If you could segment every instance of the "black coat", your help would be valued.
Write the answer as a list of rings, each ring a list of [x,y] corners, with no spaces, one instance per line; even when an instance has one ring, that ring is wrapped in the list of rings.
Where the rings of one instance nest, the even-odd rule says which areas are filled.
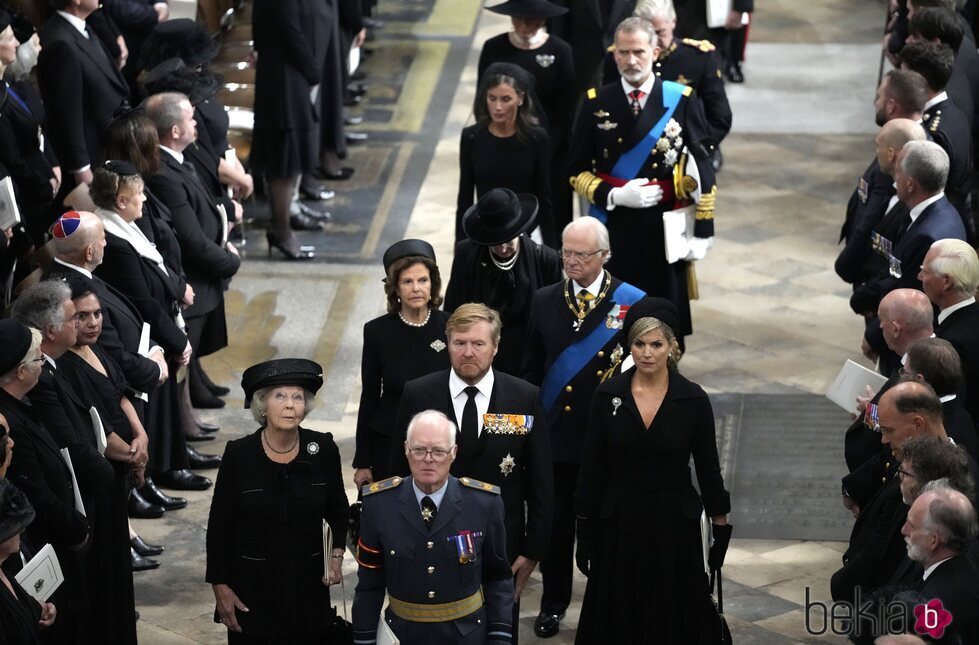
[[[578,342],[598,326],[606,324],[615,305],[612,295],[623,282],[609,275],[612,281],[606,296],[586,317],[579,332],[575,332],[572,326],[576,319],[566,304],[567,281],[544,287],[535,294],[530,311],[524,348],[523,379],[540,386],[556,360],[567,347]],[[587,428],[586,411],[590,405],[595,388],[600,384],[603,374],[614,366],[613,351],[621,342],[621,332],[617,332],[569,381],[550,408],[545,410],[554,462],[580,464],[582,447]]]
[[[117,110],[128,102],[130,90],[122,75],[94,33],[89,40],[59,14],[53,13],[40,30],[41,50],[37,70],[41,94],[47,110],[45,130],[66,173],[98,162],[101,156],[101,133]]]
[[[631,392],[635,367],[599,386],[592,401],[575,499],[575,512],[597,527],[600,537],[585,593],[576,643],[630,642],[636,634],[647,633],[650,625],[657,625],[656,643],[703,643],[706,627],[701,619],[706,585],[700,534],[700,519],[703,511],[709,516],[726,515],[730,510],[730,496],[724,487],[716,445],[714,417],[710,400],[701,387],[675,372],[670,373],[667,392],[648,428],[644,422]],[[689,465],[692,456],[695,465],[700,493],[693,487]]]
[[[975,582],[979,573],[964,554],[960,554],[938,565],[920,585],[919,590],[928,598],[940,598],[944,608],[952,614],[954,628],[964,643],[979,643],[979,588]]]
[[[124,296],[97,276],[93,276],[91,281],[104,312],[102,332],[98,342],[121,367],[127,382],[134,389],[141,392],[150,392],[157,386],[160,376],[160,367],[156,362],[139,354],[139,344],[144,321],[135,306]],[[43,279],[53,277],[64,278],[74,275],[84,275],[70,265],[53,262],[44,274]]]
[[[139,255],[129,242],[110,233],[106,233],[106,246],[102,263],[94,273],[123,293],[151,326],[151,338],[163,347],[169,356],[179,356],[186,346],[187,337],[174,321],[174,316],[180,308],[178,304],[183,295],[180,289],[179,278],[165,272],[155,263]]]
[[[199,179],[195,177],[169,153],[161,150],[159,172],[146,178],[147,184],[156,196],[169,210],[177,240],[180,245],[185,273],[195,292],[194,304],[185,311],[185,316],[199,316],[210,312],[223,302],[223,281],[232,277],[240,268],[240,258],[221,244],[223,237],[221,217],[214,202]]]
[[[506,434],[482,430],[475,454],[465,455],[460,451],[452,465],[451,472],[455,477],[468,477],[499,486],[504,501],[508,559],[512,562],[519,555],[540,561],[547,552],[551,528],[554,495],[549,437],[537,388],[516,377],[494,369],[495,379],[487,413],[533,415],[532,429],[524,434]],[[460,420],[456,419],[449,391],[449,369],[408,382],[405,387],[396,425],[397,433],[392,444],[392,474],[406,475],[410,472],[403,447],[408,423],[415,414],[430,409],[441,411],[461,429]],[[503,465],[512,461],[512,472]]]
[[[562,262],[553,249],[538,244],[525,235],[521,235],[519,256],[512,270],[502,271],[493,265],[488,247],[479,245],[469,240],[463,240],[456,244],[448,287],[446,291],[443,308],[450,313],[463,304],[473,302],[483,303],[499,312],[503,324],[499,349],[493,363],[498,369],[511,374],[520,374],[523,359],[524,341],[531,302],[537,289],[561,281]]]
[[[973,303],[962,308],[952,313],[939,324],[936,330],[936,336],[950,342],[958,353],[962,362],[965,390],[965,397],[961,400],[975,423],[979,418],[979,333],[979,304]]]
[[[876,156],[858,180],[857,185],[847,204],[845,220],[840,233],[840,240],[846,242],[835,263],[836,273],[845,281],[852,284],[858,284],[869,278],[868,266],[875,254],[871,248],[870,241],[873,230],[884,215],[890,200],[895,192],[893,179],[881,172]]]
[[[949,172],[945,189],[948,199],[960,213],[966,213],[965,201],[971,186],[972,165],[971,132],[968,121],[960,108],[949,98],[928,108],[923,114],[923,126],[930,137],[944,149],[949,157]],[[976,231],[968,231],[970,242],[974,243],[973,235]]]
[[[238,614],[238,620],[245,635],[261,639],[322,636],[330,617],[329,589],[321,583],[324,572],[322,521],[326,520],[333,532],[333,546],[345,546],[348,508],[341,476],[339,451],[330,433],[321,433],[299,428],[299,455],[289,464],[278,464],[268,459],[263,450],[261,430],[227,444],[215,486],[208,522],[206,582],[213,584],[228,584],[251,612]]]
[[[621,206],[607,212],[607,199],[613,185],[601,179],[594,189],[584,190],[583,185],[592,186],[592,181],[581,181],[585,174],[605,173],[610,175],[620,157],[639,143],[667,110],[663,106],[663,82],[656,81],[639,116],[634,116],[621,83],[610,84],[589,93],[578,114],[572,139],[571,172],[585,196],[601,213],[606,215],[612,254],[607,265],[608,270],[621,279],[645,291],[650,296],[663,297],[675,303],[680,315],[678,328],[673,330],[679,338],[692,333],[687,277],[687,263],[683,261],[667,264],[661,213],[678,207],[677,201],[666,196],[657,206],[646,209],[633,209]],[[705,143],[708,139],[706,120],[700,102],[691,98],[687,87],[671,118],[680,126],[679,137],[696,160],[704,203],[708,203],[715,186],[713,170]],[[674,165],[667,162],[667,153],[654,149],[638,171],[638,177],[674,183]],[[696,218],[694,234],[700,238],[713,237],[713,206]],[[671,144],[669,152],[677,155],[676,164],[683,163],[682,151]],[[668,142],[665,133],[660,140]],[[622,177],[627,181],[637,177]]]

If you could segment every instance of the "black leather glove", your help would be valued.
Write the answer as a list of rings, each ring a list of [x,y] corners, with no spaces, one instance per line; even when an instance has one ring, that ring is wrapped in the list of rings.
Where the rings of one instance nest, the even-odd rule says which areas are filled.
[[[729,524],[725,525],[712,524],[713,543],[709,550],[708,559],[708,565],[712,571],[719,569],[723,566],[724,561],[733,530],[733,526]]]
[[[577,545],[575,557],[577,568],[587,577],[590,572],[592,561],[595,556],[597,547],[597,530],[596,521],[581,517],[576,518],[576,533]]]

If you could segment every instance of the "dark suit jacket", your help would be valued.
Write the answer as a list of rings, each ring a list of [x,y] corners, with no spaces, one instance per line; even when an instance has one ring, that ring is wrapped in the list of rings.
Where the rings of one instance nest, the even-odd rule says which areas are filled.
[[[534,295],[528,320],[523,363],[523,378],[539,387],[555,361],[566,348],[587,335],[599,325],[604,325],[614,305],[612,295],[622,282],[611,276],[612,282],[605,297],[586,317],[579,332],[573,331],[572,325],[576,319],[565,302],[566,281],[543,287]],[[551,449],[555,462],[577,464],[581,462],[581,449],[587,429],[587,414],[595,388],[600,384],[603,374],[613,367],[612,352],[621,341],[621,333],[616,333],[580,370],[561,391],[551,408],[545,411],[550,438]]]
[[[893,179],[880,171],[876,156],[858,180],[857,186],[848,201],[844,223],[841,229],[840,240],[846,240],[846,244],[839,254],[834,267],[838,275],[847,282],[856,285],[869,277],[865,272],[865,267],[875,254],[870,247],[870,236],[885,212],[890,199],[894,194]]]
[[[975,584],[979,573],[964,554],[960,554],[938,565],[920,585],[919,590],[930,599],[935,598],[941,599],[943,606],[953,615],[953,625],[964,643],[979,643],[979,587]]]
[[[971,130],[967,119],[960,108],[949,98],[928,108],[923,115],[923,124],[929,136],[948,153],[950,166],[945,189],[949,200],[960,213],[966,213],[965,201],[971,185],[972,166],[971,157]],[[973,236],[976,231],[969,231],[969,241],[974,243]]]
[[[130,88],[94,33],[89,40],[57,13],[53,13],[40,30],[42,49],[39,57],[37,72],[41,92],[47,111],[45,129],[65,171],[72,171],[97,162],[101,153],[100,134],[118,109],[128,100]]]
[[[186,275],[195,292],[195,303],[185,311],[185,316],[198,316],[210,312],[221,303],[223,291],[222,281],[231,278],[240,266],[240,258],[221,245],[222,236],[221,219],[214,202],[199,179],[193,176],[189,169],[183,166],[168,152],[160,150],[160,172],[145,178],[148,186],[170,211],[175,233],[180,245]]]
[[[831,581],[831,593],[834,600],[853,600],[855,586],[860,586],[869,591],[885,584],[892,578],[906,551],[904,540],[900,531],[906,519],[908,508],[903,502],[898,477],[894,476],[895,469],[884,484],[862,510],[854,525],[847,550],[843,556],[843,567],[833,574]]]
[[[457,477],[466,476],[500,486],[504,504],[507,535],[507,554],[511,563],[519,554],[538,561],[546,554],[550,536],[553,507],[553,480],[549,436],[537,388],[516,377],[494,370],[495,381],[487,413],[532,415],[534,419],[531,431],[523,435],[498,434],[482,430],[475,453],[468,455],[458,453],[450,472]],[[392,474],[406,475],[410,473],[403,447],[409,421],[417,413],[430,409],[441,411],[461,428],[460,420],[456,419],[449,393],[449,370],[443,370],[408,382],[405,386],[395,426],[397,430],[392,445]],[[514,460],[513,472],[504,472],[503,464],[508,456]]]
[[[156,264],[138,254],[133,246],[123,239],[107,233],[105,250],[102,264],[96,269],[95,274],[106,281],[125,295],[146,321],[151,324],[151,338],[162,346],[168,355],[178,355],[183,352],[188,339],[173,320],[178,308],[178,303],[182,295],[179,277],[166,273]]]
[[[139,343],[142,332],[143,320],[138,311],[128,299],[97,276],[93,276],[92,283],[104,312],[103,321],[103,328],[98,342],[122,369],[128,385],[138,391],[148,393],[157,386],[160,376],[160,368],[156,362],[139,354]],[[56,278],[64,278],[81,273],[69,265],[53,262],[41,279]]]
[[[936,335],[952,344],[961,358],[965,384],[965,391],[962,402],[974,422],[979,421],[979,330],[979,304],[974,303],[950,314],[936,329]]]

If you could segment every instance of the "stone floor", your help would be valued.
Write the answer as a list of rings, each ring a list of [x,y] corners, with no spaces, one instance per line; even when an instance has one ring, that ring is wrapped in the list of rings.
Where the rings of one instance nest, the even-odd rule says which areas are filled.
[[[845,200],[872,152],[872,104],[878,61],[876,43],[885,8],[882,0],[827,0],[816,4],[774,0],[759,5],[752,28],[744,86],[729,87],[736,125],[724,145],[726,164],[720,176],[716,244],[709,257],[697,264],[701,298],[692,307],[696,332],[690,337],[682,371],[714,394],[822,394],[846,358],[858,359],[861,325],[847,307],[847,289],[831,271]],[[374,159],[385,158],[384,170],[371,174],[378,185],[358,185],[379,197],[377,218],[332,229],[322,241],[326,261],[304,266],[263,260],[264,242],[249,241],[246,260],[227,297],[231,347],[206,360],[210,375],[233,389],[226,409],[203,416],[223,426],[219,441],[200,449],[219,453],[225,441],[254,430],[249,415],[241,409],[240,374],[249,364],[277,356],[309,356],[327,367],[326,384],[307,426],[334,434],[347,465],[351,456],[357,404],[362,323],[383,311],[379,255],[390,240],[423,236],[436,246],[442,267],[450,264],[457,171],[458,132],[471,116],[475,60],[482,40],[507,28],[499,16],[479,10],[478,0],[381,0],[381,15],[408,7],[426,16],[421,22],[393,21],[379,35],[376,50],[406,52],[412,59],[406,73],[385,83],[391,72],[383,63],[367,63],[376,84],[364,110],[377,140],[351,151],[352,165],[370,169]],[[724,570],[727,616],[737,643],[846,642],[840,637],[815,635],[824,625],[815,612],[807,625],[806,600],[828,602],[828,579],[841,562],[842,542],[813,540],[801,527],[797,540],[734,539]],[[135,575],[141,644],[224,643],[223,629],[212,622],[213,596],[203,579],[205,530],[210,494],[190,493],[191,506],[159,520],[135,522],[144,538],[167,545],[161,569]],[[540,593],[539,575],[534,576],[524,596],[520,640],[536,642],[531,629]],[[584,578],[579,578],[575,600],[554,643],[572,643]],[[799,445],[800,457],[836,450],[842,471],[842,443],[830,437]],[[356,578],[355,564],[347,557],[345,597],[349,604]],[[805,496],[798,503],[803,512],[829,501]],[[345,465],[344,480],[349,483],[352,471]]]

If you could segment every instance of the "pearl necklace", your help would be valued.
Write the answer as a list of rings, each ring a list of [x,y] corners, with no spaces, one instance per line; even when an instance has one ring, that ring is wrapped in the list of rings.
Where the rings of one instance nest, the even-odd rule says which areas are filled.
[[[262,432],[262,437],[268,449],[272,451],[273,453],[282,455],[283,454],[287,454],[296,448],[299,442],[299,435],[298,431],[297,431],[294,443],[288,448],[284,450],[279,450],[274,447],[269,440],[267,434],[268,430],[267,429]]]
[[[505,261],[499,261],[490,249],[489,253],[491,260],[496,267],[502,271],[509,271],[514,267],[519,255],[520,247],[518,246],[513,256]]]
[[[411,327],[425,327],[429,321],[431,313],[431,309],[429,308],[426,315],[425,319],[420,323],[415,323],[410,321],[405,318],[401,311],[398,312],[399,317],[403,323]]]

